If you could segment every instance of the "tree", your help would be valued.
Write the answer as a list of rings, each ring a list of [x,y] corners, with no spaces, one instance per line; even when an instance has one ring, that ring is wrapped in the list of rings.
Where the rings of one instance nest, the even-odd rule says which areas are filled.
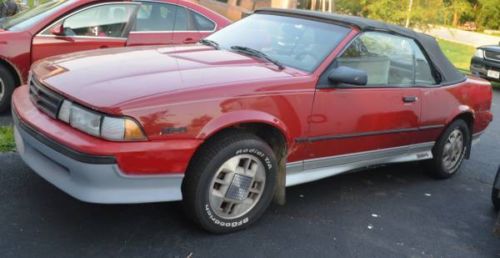
[[[377,0],[379,1],[374,1],[368,4],[367,8],[368,12],[368,17],[374,19],[380,20],[392,23],[403,25],[405,21],[407,12],[407,8],[408,4],[407,1],[395,0]]]
[[[442,15],[444,11],[444,5],[442,0],[413,0],[414,2],[410,17],[410,27],[419,27],[424,28],[431,24],[437,24],[443,22]]]
[[[498,30],[500,29],[500,5],[499,0],[479,0],[479,4],[480,8],[477,16],[476,21],[482,28]]]
[[[407,15],[406,24],[405,22],[405,27],[409,27],[410,23],[411,16],[413,4],[413,0],[410,0],[409,3],[408,11]]]
[[[473,11],[471,3],[467,0],[446,0],[444,1],[446,10],[448,13],[448,17],[450,13],[452,17],[452,20],[451,25],[455,27],[459,25],[460,19],[461,17],[470,13]],[[447,23],[447,21],[444,22]]]
[[[500,0],[413,0],[411,11],[409,10],[410,0],[334,0],[335,12],[351,15],[363,16],[405,26],[408,20],[409,27],[425,27],[431,24],[442,24],[456,26],[468,21],[475,21],[480,28],[496,29],[500,29]],[[316,2],[321,0],[312,0],[316,10],[321,2]]]
[[[354,15],[363,16],[363,9],[366,8],[367,2],[366,0],[336,0],[335,3],[335,11],[338,12],[350,15]]]

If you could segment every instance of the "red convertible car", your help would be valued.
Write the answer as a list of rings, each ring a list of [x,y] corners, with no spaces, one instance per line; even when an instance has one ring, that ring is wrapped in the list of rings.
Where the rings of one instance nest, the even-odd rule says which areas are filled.
[[[111,204],[174,201],[183,200],[188,215],[205,229],[214,232],[228,232],[247,227],[262,215],[273,198],[280,203],[284,203],[285,187],[313,181],[355,169],[388,163],[423,161],[431,175],[437,178],[447,178],[457,173],[464,159],[469,157],[471,148],[492,120],[492,91],[490,83],[478,78],[467,78],[456,70],[443,54],[434,38],[399,27],[361,18],[294,10],[264,9],[211,35],[196,45],[130,48],[90,51],[50,58],[35,64],[28,85],[20,87],[13,94],[13,111],[17,148],[23,160],[38,174],[73,197],[86,202]]]
[[[156,1],[142,0],[135,1],[59,0],[52,0],[33,9],[20,13],[15,16],[0,20],[0,113],[10,106],[11,95],[15,87],[26,82],[29,69],[32,63],[40,59],[55,55],[85,50],[105,48],[131,46],[194,43],[231,23],[229,20],[199,5],[183,0],[160,0]]]

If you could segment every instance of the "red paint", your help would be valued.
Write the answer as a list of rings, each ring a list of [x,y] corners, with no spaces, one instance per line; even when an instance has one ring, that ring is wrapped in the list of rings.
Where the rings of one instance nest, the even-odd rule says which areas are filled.
[[[310,124],[311,131],[310,136],[363,134],[364,133],[416,128],[419,127],[419,118],[421,107],[421,102],[406,104],[402,102],[403,96],[416,96],[420,98],[420,90],[415,88],[391,88],[351,89],[334,88],[336,89],[321,89],[317,91],[313,107],[312,115],[323,116],[325,121]],[[312,154],[316,157],[330,156],[375,149],[388,148],[406,145],[415,144],[415,138],[418,132],[409,132],[403,133],[399,132],[382,135],[355,137],[338,140],[319,141],[311,143]]]
[[[22,31],[0,31],[0,59],[10,65],[13,69],[17,71],[16,75],[21,82],[25,82],[28,75],[29,69],[32,63],[40,59],[56,55],[86,50],[91,50],[101,48],[108,48],[129,46],[146,45],[181,44],[190,39],[193,43],[208,35],[207,33],[201,33],[197,31],[191,31],[186,33],[172,32],[150,32],[138,33],[132,32],[127,37],[122,39],[110,38],[94,38],[58,37],[52,35],[44,36],[38,34],[56,22],[61,18],[78,10],[94,5],[112,2],[115,3],[120,3],[120,1],[114,1],[81,0],[77,1],[70,1],[62,8],[55,13]],[[183,0],[161,0],[158,2],[180,5],[199,13],[215,22],[218,30],[230,24],[230,21],[224,17],[202,6]],[[177,34],[183,34],[180,36],[173,36]]]
[[[204,141],[222,129],[244,123],[260,123],[270,125],[282,132],[288,143],[288,162],[399,146],[437,140],[443,128],[425,130],[410,130],[432,125],[447,125],[460,114],[468,112],[474,115],[474,133],[484,130],[492,119],[490,111],[492,92],[489,83],[473,78],[461,83],[444,87],[380,88],[350,89],[346,88],[315,89],[320,75],[349,41],[359,32],[354,29],[320,66],[316,71],[310,74],[290,68],[278,70],[274,65],[232,52],[196,45],[158,48],[148,47],[137,49],[116,49],[48,59],[33,66],[33,71],[43,84],[72,100],[99,111],[114,115],[126,115],[137,119],[144,128],[148,138],[146,142],[123,143],[109,142],[79,132],[61,122],[49,118],[38,111],[29,100],[27,87],[22,87],[14,93],[14,107],[21,119],[47,136],[71,148],[84,153],[117,156],[120,168],[126,173],[139,174],[184,173],[192,156]],[[347,135],[401,129],[411,131],[406,132],[299,143],[295,140],[313,137]],[[187,127],[187,132],[163,135],[161,129]],[[405,96],[418,96],[418,101],[410,104],[402,102]],[[52,73],[58,66],[60,72]]]

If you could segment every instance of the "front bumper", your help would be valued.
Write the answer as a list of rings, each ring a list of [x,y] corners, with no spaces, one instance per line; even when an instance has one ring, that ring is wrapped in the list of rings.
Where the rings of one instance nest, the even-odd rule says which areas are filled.
[[[471,60],[470,70],[472,74],[491,81],[500,81],[500,79],[497,79],[489,77],[487,75],[488,70],[499,71],[500,71],[500,63],[489,60],[476,57],[473,57]]]
[[[58,146],[58,143],[38,133],[21,121],[13,110],[15,137],[17,149],[22,159],[32,170],[58,188],[77,199],[85,202],[107,204],[142,203],[153,202],[176,201],[182,199],[181,188],[183,175],[141,176],[128,176],[124,174],[113,160],[113,157],[101,156],[94,156],[77,152],[62,146]]]

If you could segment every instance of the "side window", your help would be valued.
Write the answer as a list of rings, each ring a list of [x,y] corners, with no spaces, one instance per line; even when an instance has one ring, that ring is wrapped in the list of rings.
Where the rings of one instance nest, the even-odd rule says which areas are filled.
[[[416,84],[435,84],[429,64],[417,44],[412,39],[379,32],[366,32],[354,40],[342,56],[337,59],[337,66],[346,66],[365,71],[368,75],[368,86],[410,86]]]
[[[126,27],[130,20],[131,16],[134,12],[136,7],[135,5],[119,4],[107,4],[93,7],[90,8],[77,13],[65,19],[63,24],[65,35],[70,36],[82,36],[105,37],[122,37]]]
[[[415,49],[415,84],[418,85],[432,85],[437,84],[437,81],[434,76],[430,65],[427,58],[423,53],[418,45],[413,41],[412,40],[414,51]]]
[[[176,19],[176,13],[180,8],[174,5],[161,3],[143,2],[138,12],[135,26],[134,31],[173,31]]]
[[[189,15],[188,11],[183,7],[179,7],[176,14],[176,20],[174,30],[177,31],[189,31],[194,30],[190,28]]]
[[[213,22],[207,18],[195,12],[191,11],[192,16],[194,17],[194,21],[197,29],[199,31],[213,31],[215,28],[216,27],[214,22]]]

